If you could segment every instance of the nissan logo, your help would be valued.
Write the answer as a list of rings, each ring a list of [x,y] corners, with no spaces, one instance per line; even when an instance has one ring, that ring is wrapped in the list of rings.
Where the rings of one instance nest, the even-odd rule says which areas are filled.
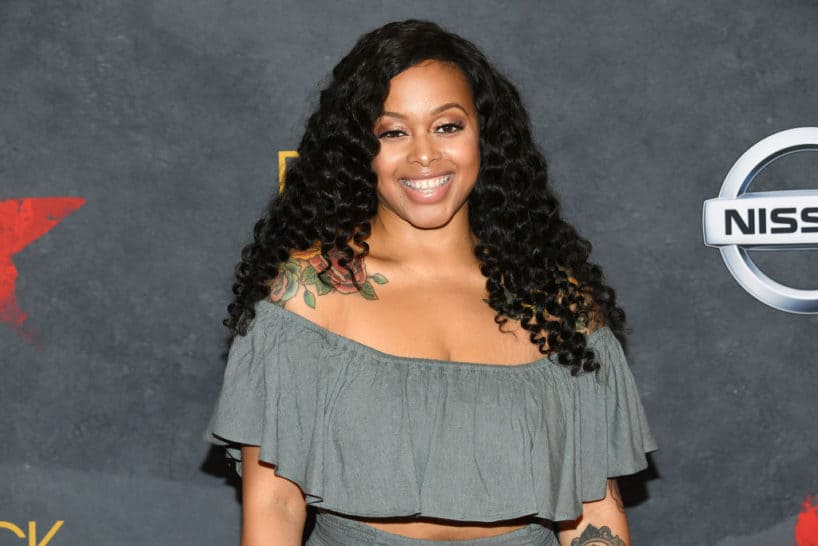
[[[722,185],[719,197],[704,201],[703,212],[704,245],[718,248],[727,267],[741,286],[754,297],[768,305],[786,312],[802,314],[818,314],[818,290],[795,289],[778,283],[763,273],[751,260],[748,249],[767,250],[818,249],[818,190],[790,190],[750,193],[747,189],[756,176],[771,163],[789,154],[818,150],[818,127],[803,127],[778,132],[760,141],[745,152],[730,169]]]

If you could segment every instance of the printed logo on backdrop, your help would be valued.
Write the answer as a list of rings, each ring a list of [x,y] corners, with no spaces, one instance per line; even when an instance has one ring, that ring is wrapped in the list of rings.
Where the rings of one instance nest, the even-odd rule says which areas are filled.
[[[52,540],[64,523],[64,520],[57,520],[40,540],[37,536],[37,521],[28,521],[28,526],[27,533],[19,526],[11,522],[5,521],[0,521],[0,531],[6,531],[13,534],[19,539],[23,539],[28,538],[28,546],[46,546]]]
[[[32,198],[12,199],[0,201],[0,321],[17,333],[27,341],[32,342],[36,339],[36,331],[24,325],[28,315],[18,306],[15,288],[18,272],[12,260],[12,256],[18,253],[49,231],[85,203],[85,199],[74,197],[48,197],[46,198]]]
[[[818,289],[806,290],[789,287],[775,281],[761,271],[752,261],[748,250],[774,251],[779,250],[818,250],[818,189],[747,192],[749,186],[760,172],[775,161],[791,154],[818,150],[818,127],[805,127],[786,130],[769,136],[748,149],[736,162],[727,174],[718,197],[705,201],[703,208],[704,243],[708,246],[719,248],[722,258],[735,279],[750,294],[767,305],[786,312],[801,314],[818,314]]]
[[[280,150],[278,153],[278,185],[279,193],[283,192],[285,178],[286,176],[287,160],[298,157],[297,151],[291,150]]]
[[[797,518],[795,532],[795,546],[813,546],[818,544],[818,494],[808,497],[804,502]]]

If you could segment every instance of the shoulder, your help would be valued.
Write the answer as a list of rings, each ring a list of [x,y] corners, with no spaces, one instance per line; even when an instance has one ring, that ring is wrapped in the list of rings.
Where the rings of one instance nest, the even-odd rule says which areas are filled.
[[[366,299],[378,299],[375,286],[388,282],[383,275],[368,275],[362,259],[354,259],[345,266],[341,266],[341,254],[331,249],[326,256],[322,254],[320,242],[316,242],[305,250],[292,250],[287,261],[278,264],[278,274],[268,282],[270,289],[269,301],[287,309],[314,319],[328,318],[339,303],[340,296],[362,297]]]
[[[311,272],[315,270],[316,266],[320,266],[323,259],[320,252],[320,247],[314,245],[308,249],[292,251],[288,260],[278,264],[278,274],[268,282],[270,290],[269,300],[283,307],[286,305],[289,309],[298,305],[294,301],[298,295],[306,299],[305,304],[312,308],[316,307],[315,300],[306,295],[305,287],[310,284],[314,284]]]
[[[321,255],[320,244],[316,243],[305,250],[291,250],[288,260],[278,264],[278,274],[267,282],[271,292],[267,298],[270,302],[304,317],[313,320],[319,319],[321,314],[318,301],[319,297],[327,294],[332,291],[331,287],[320,280],[317,275],[326,267],[326,259]],[[322,297],[322,308],[326,306]]]

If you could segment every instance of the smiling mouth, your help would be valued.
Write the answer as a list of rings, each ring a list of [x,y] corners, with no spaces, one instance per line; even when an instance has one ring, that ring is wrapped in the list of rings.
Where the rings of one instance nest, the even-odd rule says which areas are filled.
[[[409,188],[417,190],[427,190],[439,187],[447,183],[452,177],[452,173],[444,176],[433,178],[418,180],[404,179],[400,179],[400,183]]]

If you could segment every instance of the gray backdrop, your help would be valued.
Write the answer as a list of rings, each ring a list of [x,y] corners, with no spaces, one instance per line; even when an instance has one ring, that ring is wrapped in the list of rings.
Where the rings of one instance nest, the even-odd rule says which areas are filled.
[[[715,250],[702,245],[701,202],[717,195],[724,176],[736,158],[753,143],[778,130],[818,123],[818,2],[803,0],[720,2],[700,0],[557,2],[321,2],[138,0],[2,0],[0,4],[0,198],[79,196],[87,203],[12,258],[19,272],[17,298],[38,338],[32,342],[0,323],[0,519],[23,527],[35,520],[40,540],[56,519],[65,521],[50,545],[237,544],[240,509],[218,453],[200,440],[221,381],[226,333],[223,325],[233,266],[276,182],[277,150],[294,149],[326,74],[362,33],[392,19],[430,18],[475,41],[520,88],[568,216],[594,244],[594,259],[604,267],[630,319],[629,358],[660,447],[648,472],[628,484],[630,522],[635,545],[791,545],[799,507],[818,487],[816,416],[818,317],[790,315],[758,303],[734,282]],[[803,288],[816,288],[817,253],[791,252],[758,260],[768,275]],[[766,173],[753,188],[817,187],[818,158],[798,157]],[[25,543],[0,528],[0,545]]]

